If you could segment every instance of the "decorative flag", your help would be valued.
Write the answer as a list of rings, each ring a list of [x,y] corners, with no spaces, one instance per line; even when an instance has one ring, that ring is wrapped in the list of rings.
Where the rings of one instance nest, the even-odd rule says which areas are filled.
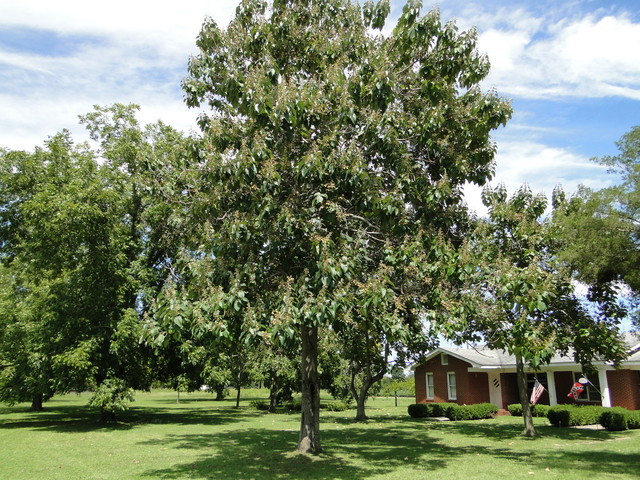
[[[543,385],[539,382],[537,378],[536,377],[530,400],[531,405],[535,405],[543,393],[545,389]]]
[[[585,387],[584,385],[578,382],[575,382],[570,392],[567,396],[568,397],[573,398],[576,400],[578,400],[582,392],[584,391]]]

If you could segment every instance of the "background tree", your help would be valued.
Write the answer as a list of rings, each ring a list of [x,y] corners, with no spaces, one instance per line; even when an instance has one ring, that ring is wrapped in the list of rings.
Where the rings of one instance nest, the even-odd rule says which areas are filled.
[[[378,320],[377,331],[418,331],[425,311],[438,307],[439,278],[447,269],[449,241],[459,240],[467,217],[461,200],[464,182],[484,183],[493,171],[494,144],[489,140],[490,132],[508,119],[511,108],[495,94],[481,92],[477,84],[488,74],[489,62],[475,51],[475,31],[459,33],[453,24],[442,25],[437,11],[420,17],[420,2],[408,2],[392,33],[385,37],[374,32],[383,28],[389,9],[389,1],[359,3],[343,0],[275,0],[271,5],[259,0],[244,0],[226,30],[207,19],[196,42],[200,52],[189,61],[189,74],[183,85],[189,107],[209,106],[210,112],[199,119],[204,135],[200,154],[204,171],[199,198],[194,199],[192,223],[202,225],[199,250],[190,252],[183,269],[200,273],[202,289],[198,297],[216,297],[219,306],[202,317],[204,329],[224,331],[240,312],[246,335],[293,338],[300,344],[302,411],[298,451],[320,453],[319,422],[318,330],[321,325],[336,325],[348,318],[360,322],[348,295],[377,272],[393,271],[378,282],[372,296],[385,297],[394,310]]]
[[[10,275],[12,288],[21,294],[15,298],[20,316],[10,316],[12,329],[20,329],[26,334],[25,341],[32,347],[24,355],[16,357],[36,368],[30,371],[40,379],[40,391],[35,391],[34,408],[39,400],[58,392],[92,387],[101,365],[105,365],[113,347],[123,355],[113,359],[112,369],[124,363],[131,339],[130,317],[119,304],[121,287],[123,282],[121,257],[118,253],[123,240],[118,208],[121,204],[117,193],[110,188],[109,173],[95,161],[92,153],[85,148],[75,148],[67,131],[50,138],[45,149],[39,149],[33,154],[7,155],[3,178],[3,212],[6,216],[3,222],[3,273]],[[27,380],[30,376],[21,378],[26,369],[13,367],[14,381]],[[116,317],[120,315],[123,322],[118,324]],[[38,362],[31,361],[35,357],[41,358]]]
[[[270,340],[268,340],[259,345],[255,351],[252,360],[255,362],[260,381],[269,389],[269,412],[275,412],[277,407],[285,402],[293,400],[293,393],[298,391],[300,374],[299,369],[299,362],[297,362],[299,355],[297,348],[293,348],[294,344],[286,345],[278,344]]]
[[[33,153],[3,151],[0,178],[2,185],[0,216],[2,296],[0,319],[11,336],[21,337],[25,350],[17,355],[10,343],[1,341],[0,350],[5,349],[14,360],[2,373],[3,399],[19,401],[30,391],[34,399],[34,406],[51,395],[74,390],[101,389],[101,400],[110,398],[107,390],[113,387],[117,403],[129,398],[129,388],[148,388],[152,378],[152,357],[150,349],[139,343],[143,333],[140,315],[148,306],[148,294],[159,287],[160,269],[168,256],[167,243],[149,241],[163,237],[164,224],[153,222],[150,195],[154,184],[151,172],[155,162],[162,161],[166,165],[182,155],[183,141],[178,133],[162,124],[141,128],[135,118],[136,106],[115,105],[107,108],[98,107],[82,119],[102,148],[96,154],[86,145],[75,146],[67,131],[56,135]],[[115,411],[102,402],[104,416],[113,417]],[[24,385],[19,391],[10,386],[16,384]]]
[[[640,192],[640,126],[635,126],[616,143],[620,154],[596,158],[596,162],[608,167],[610,173],[618,175],[621,181],[615,186],[595,191],[582,187],[573,198],[567,199],[562,191],[558,190],[556,196],[555,222],[563,242],[561,256],[573,269],[577,279],[589,286],[591,299],[601,299],[605,304],[611,296],[626,297],[637,305],[640,288]],[[627,307],[628,313],[638,328],[637,308]]]
[[[530,408],[525,366],[537,370],[558,353],[567,354],[570,348],[574,349],[576,360],[587,368],[595,358],[617,362],[623,358],[624,350],[618,336],[619,317],[593,316],[575,295],[570,272],[557,258],[559,243],[549,219],[542,219],[548,202],[543,195],[533,195],[528,187],[521,187],[509,200],[504,185],[495,189],[485,188],[482,200],[489,210],[488,218],[479,220],[474,234],[463,251],[463,270],[470,282],[464,296],[466,300],[475,299],[479,308],[470,315],[469,331],[480,335],[489,348],[503,350],[515,356],[519,396],[523,408],[524,436],[536,435]],[[469,268],[473,259],[477,261],[475,269]]]
[[[404,370],[399,367],[395,367],[390,370],[390,375],[385,377],[383,380],[381,393],[385,395],[392,396],[394,397],[396,408],[398,405],[397,400],[399,395],[406,396],[414,396],[415,392],[415,377],[412,375],[405,375]]]

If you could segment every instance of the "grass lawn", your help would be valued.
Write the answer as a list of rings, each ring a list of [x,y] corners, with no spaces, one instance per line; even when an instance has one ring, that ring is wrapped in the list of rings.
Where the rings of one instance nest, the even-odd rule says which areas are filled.
[[[640,431],[613,432],[550,427],[546,419],[535,419],[541,437],[529,440],[520,436],[521,418],[503,417],[493,420],[460,422],[429,422],[422,419],[410,419],[405,408],[413,399],[402,398],[398,407],[393,407],[393,399],[375,398],[368,403],[369,423],[353,423],[354,411],[322,413],[321,437],[325,453],[316,457],[294,454],[299,425],[299,414],[271,414],[256,411],[247,405],[250,398],[264,398],[265,392],[247,391],[240,409],[233,408],[234,401],[214,402],[207,393],[182,394],[179,405],[174,392],[156,391],[150,393],[138,393],[133,407],[122,415],[122,422],[112,425],[98,424],[96,411],[86,407],[88,394],[58,397],[45,404],[45,412],[29,413],[27,404],[0,408],[0,480],[92,479],[402,479],[517,479],[524,478],[563,479],[585,477],[592,479],[640,479]]]

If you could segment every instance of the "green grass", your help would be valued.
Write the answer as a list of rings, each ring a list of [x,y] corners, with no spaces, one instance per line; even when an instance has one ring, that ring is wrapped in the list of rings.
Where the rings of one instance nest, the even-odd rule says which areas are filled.
[[[393,399],[372,399],[368,405],[369,422],[361,425],[352,421],[355,411],[322,412],[321,437],[325,453],[316,457],[294,454],[299,425],[299,414],[267,414],[248,407],[248,399],[264,397],[264,392],[246,391],[240,410],[233,408],[234,401],[214,402],[207,393],[182,394],[180,404],[176,404],[176,393],[164,391],[139,393],[133,407],[122,415],[121,423],[110,425],[97,423],[97,411],[85,407],[89,395],[59,397],[48,402],[41,413],[28,413],[26,404],[0,408],[0,479],[16,480],[79,479],[364,479],[512,479],[529,478],[560,479],[583,477],[598,479],[640,479],[640,431],[610,432],[599,430],[560,429],[549,426],[546,419],[535,419],[541,437],[534,439],[520,437],[522,418],[504,416],[494,420],[438,423],[410,418],[405,411],[412,398],[400,398],[398,407],[393,407]]]

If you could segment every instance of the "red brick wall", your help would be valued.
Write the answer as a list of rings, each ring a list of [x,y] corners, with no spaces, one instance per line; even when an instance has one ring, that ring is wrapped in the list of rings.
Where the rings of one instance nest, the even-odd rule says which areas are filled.
[[[468,404],[472,404],[489,402],[490,398],[488,378],[488,374],[483,372],[469,372],[466,378],[468,382],[466,387],[465,400],[463,403]]]
[[[441,365],[441,356],[439,354],[417,367],[415,371],[416,403],[439,402],[449,402],[447,383],[447,373],[452,372],[456,374],[457,397],[456,404],[469,404],[489,402],[488,375],[483,372],[468,372],[470,364],[449,355],[448,360],[448,365]],[[434,399],[426,400],[426,383],[425,376],[427,372],[432,373],[434,378]]]
[[[640,410],[640,371],[630,370],[607,371],[607,378],[609,386],[612,406],[619,406],[634,410]]]

